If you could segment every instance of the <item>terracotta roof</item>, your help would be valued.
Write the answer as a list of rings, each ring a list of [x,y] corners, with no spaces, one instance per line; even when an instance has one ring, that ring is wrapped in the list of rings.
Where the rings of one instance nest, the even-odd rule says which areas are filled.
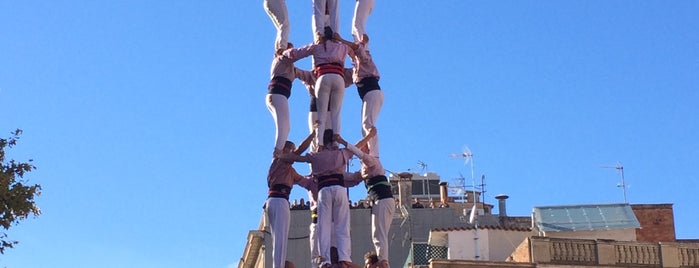
[[[499,230],[510,231],[531,232],[531,228],[511,227],[506,227],[494,225],[487,225],[485,226],[478,226],[478,229]],[[470,227],[457,227],[441,228],[437,228],[430,230],[433,231],[460,231],[475,230],[476,228],[472,226],[468,226]]]

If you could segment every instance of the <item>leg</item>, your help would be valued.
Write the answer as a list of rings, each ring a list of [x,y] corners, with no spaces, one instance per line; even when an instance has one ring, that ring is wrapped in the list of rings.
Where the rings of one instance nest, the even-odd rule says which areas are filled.
[[[315,127],[315,123],[318,119],[317,110],[317,100],[315,97],[311,96],[310,107],[308,117],[308,123],[309,133],[312,133]],[[311,152],[317,152],[318,150],[318,145],[319,145],[316,139],[313,139],[309,148]]]
[[[339,33],[340,30],[339,25],[340,25],[339,20],[339,5],[338,0],[327,0],[327,10],[329,11],[328,22],[329,26],[332,28],[333,32]]]
[[[335,232],[337,239],[338,257],[339,261],[344,261],[351,262],[351,249],[350,226],[350,220],[349,201],[347,195],[346,188],[341,186],[330,186],[334,189],[333,215],[335,230]]]
[[[324,74],[319,77],[316,81],[315,92],[316,97],[317,95],[317,108],[318,124],[316,127],[316,142],[321,145],[322,145],[324,133],[327,124],[326,120],[328,112],[328,105],[333,105],[329,103],[331,97],[332,79],[333,74]]]
[[[320,254],[324,259],[323,263],[321,263],[321,266],[326,263],[330,263],[331,231],[333,227],[333,217],[332,212],[333,194],[331,190],[332,187],[325,187],[318,192],[318,222],[317,226],[318,234],[318,243]]]
[[[381,109],[383,102],[384,96],[382,90],[374,90],[367,92],[363,99],[362,108],[362,134],[365,135],[368,133],[369,129],[376,126],[377,119]],[[379,135],[377,135],[368,141],[368,146],[370,154],[375,157],[379,157]]]
[[[287,243],[288,237],[290,218],[289,202],[283,198],[268,198],[266,204],[267,216],[268,216],[270,232],[272,237],[273,243],[272,255],[274,260],[273,264],[273,268],[283,268],[286,260]]]
[[[375,0],[358,0],[356,2],[353,20],[352,21],[352,34],[354,37],[354,41],[359,41],[366,32],[366,22],[370,14],[373,9]]]
[[[325,13],[326,9],[326,0],[312,0],[313,5],[312,26],[312,30],[314,34],[315,39],[315,34],[319,33],[323,34],[323,30],[326,25]]]
[[[309,243],[311,255],[311,261],[312,265],[317,265],[316,261],[317,259],[320,255],[317,236],[318,236],[317,229],[317,223],[311,223],[309,226]]]
[[[341,112],[342,104],[344,97],[345,89],[344,84],[344,80],[342,76],[335,74],[328,74],[327,76],[332,79],[330,83],[330,90],[331,90],[329,102],[330,108],[330,121],[332,121],[332,128],[335,134],[341,134]]]
[[[380,261],[384,260],[388,261],[389,257],[389,245],[388,236],[393,218],[393,214],[395,211],[395,200],[392,198],[385,198],[377,201],[372,208],[372,240],[376,251]]]
[[[276,131],[275,140],[275,151],[280,151],[283,149],[284,145],[287,140],[290,129],[288,99],[284,95],[278,94],[266,94],[266,101],[267,107],[271,114],[275,122]]]
[[[268,14],[271,19],[277,30],[277,35],[275,41],[275,49],[286,49],[289,38],[290,26],[287,8],[284,0],[265,0],[263,3],[264,8]]]

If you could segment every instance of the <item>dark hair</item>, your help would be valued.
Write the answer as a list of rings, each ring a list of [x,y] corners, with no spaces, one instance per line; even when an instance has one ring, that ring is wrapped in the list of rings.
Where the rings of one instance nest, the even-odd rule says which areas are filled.
[[[290,141],[286,141],[284,145],[283,149],[286,149],[291,147],[295,147],[295,146],[294,142]]]
[[[370,265],[371,264],[375,264],[379,262],[377,254],[373,252],[367,252],[364,256],[365,260],[369,260]]]
[[[325,146],[329,146],[331,143],[332,145],[334,133],[332,129],[327,129],[324,131],[323,144]]]
[[[334,37],[334,33],[331,27],[329,26],[325,26],[324,30],[324,34],[323,36],[325,40],[332,40]]]

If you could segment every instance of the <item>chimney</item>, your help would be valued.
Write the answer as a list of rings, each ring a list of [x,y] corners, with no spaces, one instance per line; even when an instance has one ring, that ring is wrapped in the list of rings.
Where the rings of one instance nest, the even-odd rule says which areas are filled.
[[[399,195],[399,199],[400,205],[405,207],[407,209],[411,209],[412,189],[412,176],[414,175],[406,172],[401,172],[403,173],[398,174],[399,179],[398,181]]]
[[[507,217],[506,208],[506,199],[508,199],[510,197],[504,194],[499,194],[501,195],[498,195],[494,198],[498,199],[499,213],[499,217],[501,225],[505,226],[505,221]]]
[[[448,200],[447,183],[448,182],[440,182],[439,187],[440,185],[440,202],[444,204],[446,204]]]

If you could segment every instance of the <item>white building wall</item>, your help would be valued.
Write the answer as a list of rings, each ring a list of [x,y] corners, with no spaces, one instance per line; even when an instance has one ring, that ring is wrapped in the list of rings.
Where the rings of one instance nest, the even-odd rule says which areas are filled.
[[[448,237],[448,259],[469,260],[476,260],[476,240],[473,239],[476,237],[476,230],[465,230],[461,231],[450,231]],[[479,256],[478,260],[488,260],[489,250],[488,245],[489,241],[488,230],[481,229],[477,231],[478,238],[477,242],[479,251]]]
[[[506,261],[519,244],[527,237],[531,235],[531,232],[504,230],[478,229],[478,236],[479,260],[488,261]],[[474,239],[476,234],[476,230],[463,230],[461,231],[452,231],[448,232],[448,259],[457,260],[476,260],[475,255],[476,244]]]

